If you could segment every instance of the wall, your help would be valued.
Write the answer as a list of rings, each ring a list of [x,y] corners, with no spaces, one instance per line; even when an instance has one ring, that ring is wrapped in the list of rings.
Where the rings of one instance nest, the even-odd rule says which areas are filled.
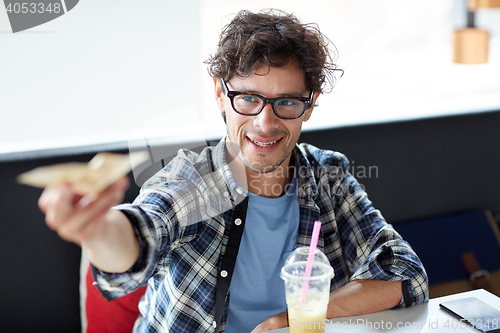
[[[0,296],[0,332],[78,332],[80,324],[79,301],[79,270],[80,248],[73,244],[63,241],[44,224],[44,216],[36,205],[42,190],[17,184],[14,177],[37,166],[70,161],[88,161],[94,153],[29,160],[13,161],[0,163],[1,188],[0,193]],[[132,200],[138,191],[138,187],[132,186],[127,193],[127,201]]]

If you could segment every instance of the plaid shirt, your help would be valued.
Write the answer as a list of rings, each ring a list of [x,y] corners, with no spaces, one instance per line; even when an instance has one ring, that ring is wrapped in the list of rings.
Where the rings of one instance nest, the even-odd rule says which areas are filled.
[[[180,150],[175,158],[144,185],[134,203],[116,207],[126,214],[133,226],[141,247],[140,259],[128,272],[120,274],[96,272],[95,277],[99,289],[107,299],[118,298],[148,283],[147,293],[139,305],[141,315],[136,323],[135,332],[214,332],[216,326],[214,320],[217,279],[228,240],[229,231],[235,220],[235,206],[245,198],[245,191],[233,178],[226,157],[224,139],[215,147],[207,147],[199,154],[186,150]],[[296,162],[300,219],[296,246],[309,246],[314,221],[320,220],[322,225],[318,246],[327,256],[335,272],[331,285],[332,291],[355,279],[372,279],[403,282],[403,297],[398,307],[404,307],[428,301],[428,279],[421,262],[411,248],[371,204],[363,188],[348,171],[348,160],[340,153],[322,150],[307,144],[299,144],[292,153]],[[224,331],[229,301],[228,291],[219,332]]]

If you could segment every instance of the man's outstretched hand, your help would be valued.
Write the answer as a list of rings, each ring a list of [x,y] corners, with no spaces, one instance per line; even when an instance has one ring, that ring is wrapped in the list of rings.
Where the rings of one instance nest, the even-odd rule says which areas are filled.
[[[81,246],[83,242],[90,238],[96,237],[100,227],[101,221],[113,206],[119,204],[123,198],[124,192],[129,185],[128,179],[124,177],[100,193],[84,196],[73,192],[71,186],[67,184],[63,184],[47,187],[43,192],[38,202],[39,207],[46,216],[46,223],[52,230],[56,231],[62,239],[75,243]]]
[[[123,201],[124,193],[130,184],[128,178],[123,177],[101,192],[84,196],[73,191],[69,184],[61,184],[47,187],[42,194],[38,203],[40,208],[46,215],[46,224],[63,239],[79,245],[86,251],[92,264],[103,271],[117,273],[126,271],[135,263],[139,254],[139,245],[132,227],[125,215],[119,211],[111,208]]]

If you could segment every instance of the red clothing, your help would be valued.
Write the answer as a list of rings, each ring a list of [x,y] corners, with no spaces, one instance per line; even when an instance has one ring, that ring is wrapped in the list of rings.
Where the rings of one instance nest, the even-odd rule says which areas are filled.
[[[85,302],[85,308],[87,320],[87,333],[131,333],[136,320],[139,315],[138,304],[141,298],[144,294],[146,290],[145,286],[132,293],[117,299],[111,301],[107,301],[93,284],[93,279],[90,267],[88,268],[86,277],[87,295]]]

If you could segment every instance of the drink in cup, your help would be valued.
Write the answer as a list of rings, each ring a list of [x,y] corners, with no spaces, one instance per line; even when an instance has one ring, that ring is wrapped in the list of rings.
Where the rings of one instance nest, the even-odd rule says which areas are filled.
[[[329,300],[330,288],[330,282],[334,275],[333,270],[326,257],[320,250],[316,249],[310,277],[306,277],[306,267],[309,251],[309,247],[299,247],[287,259],[280,275],[285,282],[285,291],[288,310],[289,327],[291,333],[324,333],[326,313]]]

